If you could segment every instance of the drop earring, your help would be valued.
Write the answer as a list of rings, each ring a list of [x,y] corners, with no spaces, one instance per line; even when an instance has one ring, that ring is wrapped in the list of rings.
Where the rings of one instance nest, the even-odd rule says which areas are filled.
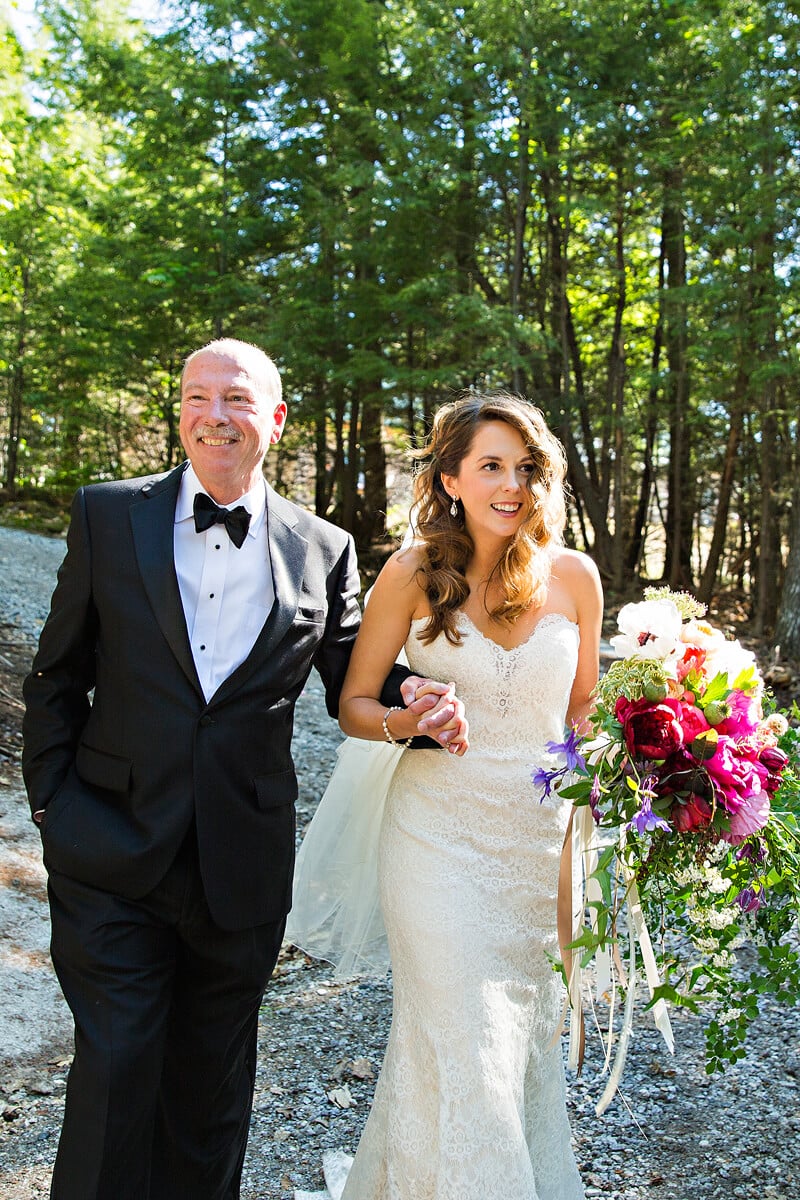
[[[449,510],[451,515],[454,519],[458,514],[457,497],[453,497],[451,505]]]

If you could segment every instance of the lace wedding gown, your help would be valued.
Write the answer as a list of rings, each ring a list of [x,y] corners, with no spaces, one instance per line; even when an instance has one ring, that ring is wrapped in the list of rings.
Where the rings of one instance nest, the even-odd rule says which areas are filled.
[[[470,720],[470,749],[462,759],[434,750],[403,753],[390,788],[380,836],[379,877],[393,973],[393,1016],[388,1045],[373,1104],[341,1200],[582,1200],[584,1194],[571,1148],[560,1044],[551,1045],[561,1011],[562,987],[547,955],[557,956],[556,899],[560,854],[570,807],[555,796],[539,804],[530,779],[531,766],[548,763],[547,740],[561,740],[578,651],[578,628],[561,614],[545,614],[524,644],[508,652],[483,635],[463,613],[458,622],[463,644],[455,648],[442,636],[426,646],[415,637],[425,621],[414,622],[405,650],[413,671],[428,677],[454,681]]]

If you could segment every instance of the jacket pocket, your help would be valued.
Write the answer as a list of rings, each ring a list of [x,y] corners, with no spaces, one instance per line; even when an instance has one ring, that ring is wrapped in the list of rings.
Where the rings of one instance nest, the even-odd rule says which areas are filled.
[[[308,622],[323,625],[325,624],[327,615],[325,610],[314,607],[306,606],[302,605],[298,605],[296,616],[296,621],[301,622]]]
[[[126,791],[130,783],[132,765],[130,760],[101,751],[83,744],[77,748],[75,764],[78,775],[84,782],[113,791]]]
[[[255,777],[254,784],[258,806],[262,811],[294,804],[297,798],[298,790],[297,778],[293,769],[288,769]]]

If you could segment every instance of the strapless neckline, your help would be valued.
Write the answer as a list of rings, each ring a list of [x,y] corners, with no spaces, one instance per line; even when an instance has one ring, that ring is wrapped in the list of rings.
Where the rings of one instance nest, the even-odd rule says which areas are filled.
[[[464,610],[458,610],[458,624],[465,625],[480,639],[488,643],[498,651],[504,654],[511,654],[522,649],[531,642],[542,628],[552,624],[564,622],[579,631],[578,625],[563,613],[556,611],[544,614],[536,623],[527,637],[514,647],[505,647],[481,631]],[[412,627],[428,623],[428,616],[413,619],[411,623]]]

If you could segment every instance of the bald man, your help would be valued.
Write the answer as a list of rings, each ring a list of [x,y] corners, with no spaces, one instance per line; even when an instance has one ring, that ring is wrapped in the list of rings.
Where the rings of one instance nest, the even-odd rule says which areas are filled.
[[[332,717],[360,619],[355,554],[351,536],[280,497],[263,481],[263,457],[281,435],[287,414],[278,370],[262,349],[224,338],[188,356],[182,377],[180,431],[188,461],[165,475],[84,487],[75,495],[65,557],[30,675],[26,681],[23,768],[33,815],[41,830],[51,909],[53,962],[75,1022],[75,1050],[51,1192],[52,1200],[237,1200],[248,1131],[255,1071],[257,1022],[261,998],[277,957],[291,900],[297,784],[290,749],[295,704],[313,665],[323,680]],[[463,710],[444,684],[423,699],[413,700],[421,681],[395,675],[387,681],[386,706],[409,699],[425,729],[443,743],[464,733]]]

